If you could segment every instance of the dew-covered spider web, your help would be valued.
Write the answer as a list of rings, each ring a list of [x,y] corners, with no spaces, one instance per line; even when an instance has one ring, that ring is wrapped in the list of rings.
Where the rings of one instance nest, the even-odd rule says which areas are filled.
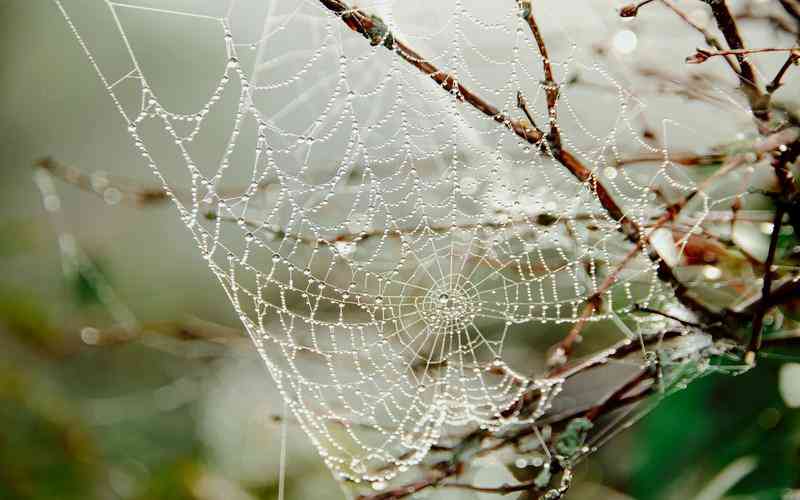
[[[638,119],[642,103],[579,47],[550,15],[548,33],[560,92],[558,108],[562,144],[592,171],[585,182],[492,117],[465,103],[458,89],[448,92],[398,54],[394,40],[403,40],[432,64],[515,120],[526,120],[517,107],[517,92],[522,91],[539,126],[548,124],[541,56],[515,1],[359,1],[358,8],[375,16],[369,41],[318,0],[70,2],[55,0],[122,118],[142,162],[160,180],[259,351],[291,411],[334,473],[357,480],[382,481],[419,462],[452,426],[480,426],[491,429],[537,421],[561,387],[562,379],[542,375],[544,366],[508,361],[504,347],[525,336],[567,329],[581,320],[618,324],[620,339],[638,337],[640,327],[628,314],[635,305],[661,307],[671,301],[644,244],[638,248],[598,200],[595,183],[600,180],[631,219],[643,224],[662,212],[651,187],[657,180],[684,194],[696,184],[670,166],[668,149],[642,141]],[[616,167],[621,142],[665,160],[644,177]],[[596,99],[606,102],[600,117],[580,109]],[[567,85],[577,72],[590,86]],[[702,210],[710,211],[718,200],[708,198]],[[585,311],[598,296],[603,306]]]

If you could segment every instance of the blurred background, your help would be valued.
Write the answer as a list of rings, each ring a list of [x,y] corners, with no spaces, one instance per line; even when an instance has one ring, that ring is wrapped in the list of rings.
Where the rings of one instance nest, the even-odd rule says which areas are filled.
[[[55,183],[61,209],[56,215],[44,211],[31,162],[47,155],[87,169],[108,171],[152,185],[149,172],[137,160],[126,131],[54,4],[47,0],[1,0],[0,5],[0,335],[0,499],[277,499],[281,448],[282,404],[262,363],[242,333],[239,321],[170,205],[142,209],[93,196],[65,184]],[[580,466],[570,499],[792,498],[791,488],[800,488],[800,368],[786,353],[761,360],[757,369],[736,377],[712,376],[701,379],[659,405],[652,413]],[[682,60],[700,41],[661,12],[632,26],[616,16],[617,3],[590,1],[592,20],[563,6],[557,7],[562,26],[577,27],[575,42],[591,47],[616,40],[629,67],[654,56],[683,72]],[[343,494],[302,432],[289,423],[286,427],[286,499],[343,498]],[[650,109],[657,121],[666,116],[710,132],[705,146],[733,138],[742,123],[696,112],[682,100],[655,102]],[[749,39],[773,44],[776,36],[769,23],[747,24]],[[438,491],[423,494],[430,498],[496,498],[485,493]],[[180,32],[157,31],[171,49],[179,54],[183,40]],[[509,472],[487,463],[486,481],[507,481]],[[83,17],[82,27],[96,37],[109,26]],[[797,74],[788,80],[785,98],[800,101]],[[675,148],[693,146],[691,130],[674,134]],[[103,3],[86,1],[71,3],[89,15]],[[120,324],[138,324],[138,335],[129,336]],[[597,103],[598,117],[606,111]]]

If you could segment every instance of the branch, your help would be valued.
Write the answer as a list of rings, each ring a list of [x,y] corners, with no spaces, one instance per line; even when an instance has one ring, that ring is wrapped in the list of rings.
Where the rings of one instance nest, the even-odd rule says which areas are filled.
[[[682,319],[678,317],[668,313],[647,307],[642,306],[639,304],[634,304],[635,311],[637,311],[657,315],[677,322],[685,326],[693,328],[702,329],[704,328],[704,325]]]
[[[769,120],[769,98],[762,93],[758,86],[756,73],[753,67],[743,54],[735,54],[740,68],[738,75],[741,89],[748,99],[752,111],[755,117],[763,123]],[[739,32],[737,24],[725,0],[704,0],[710,7],[718,27],[723,34],[731,50],[741,50],[746,48]]]
[[[800,2],[797,0],[779,0],[779,2],[782,6],[786,13],[794,19],[798,26],[798,30],[800,30]]]
[[[770,48],[748,49],[736,49],[712,51],[699,48],[696,49],[696,53],[686,58],[686,62],[690,64],[700,64],[713,57],[733,55],[740,56],[759,53],[782,52],[790,52],[789,60],[785,66],[785,68],[800,56],[800,47],[779,48],[769,47]],[[782,68],[781,73],[787,71]]]
[[[800,276],[796,276],[794,279],[787,282],[770,292],[763,302],[763,307],[770,308],[787,302],[791,300],[796,299],[800,296]]]
[[[532,6],[530,0],[519,0],[519,5],[522,11],[522,16],[527,22],[537,44],[538,49],[541,56],[545,79],[544,83],[545,87],[548,114],[549,130],[547,138],[551,148],[555,150],[554,156],[561,150],[561,143],[560,134],[557,121],[557,102],[559,94],[559,89],[557,84],[554,79],[550,60],[546,45],[534,16]],[[530,116],[526,110],[526,115]]]
[[[670,153],[668,157],[661,153],[646,154],[615,160],[614,165],[619,168],[628,165],[632,165],[644,163],[663,162],[667,161],[674,164],[690,167],[697,166],[709,166],[721,164],[725,160],[726,155],[722,153],[700,154],[687,152],[685,153]]]
[[[544,137],[544,133],[539,128],[531,114],[527,105],[527,101],[521,91],[517,91],[517,105],[520,110],[522,110],[532,127],[540,134]],[[542,144],[541,148],[544,149],[544,145]]]
[[[788,57],[771,82],[766,87],[767,92],[771,95],[783,85],[783,78],[791,65],[797,65],[800,60],[800,51],[791,51]]]
[[[781,228],[784,212],[784,208],[782,204],[778,204],[775,212],[768,253],[765,263],[765,273],[763,279],[762,292],[761,297],[755,309],[753,320],[753,329],[752,333],[745,357],[745,361],[749,364],[753,364],[756,356],[761,346],[763,331],[763,324],[764,316],[770,308],[768,306],[769,297],[771,292],[774,273],[773,269],[777,246]]]
[[[467,483],[443,483],[439,486],[450,488],[467,490],[477,492],[501,495],[507,495],[516,492],[544,493],[546,490],[539,487],[536,480],[528,481],[516,484],[505,484],[494,487],[483,487],[474,485]]]

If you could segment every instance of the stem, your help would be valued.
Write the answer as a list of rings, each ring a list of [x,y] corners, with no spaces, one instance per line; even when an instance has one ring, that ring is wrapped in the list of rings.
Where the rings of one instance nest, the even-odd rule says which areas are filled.
[[[548,141],[556,157],[561,149],[561,143],[560,134],[557,121],[557,102],[559,93],[559,89],[554,79],[553,74],[552,67],[546,45],[534,16],[532,6],[530,0],[521,0],[518,2],[522,11],[537,44],[538,49],[541,56],[545,80],[545,87],[549,126]]]
[[[774,273],[773,268],[784,212],[784,208],[782,204],[777,204],[767,257],[765,263],[765,273],[763,279],[763,284],[761,297],[756,307],[753,318],[753,330],[744,360],[749,364],[753,364],[756,356],[761,346],[763,333],[763,323],[764,317],[769,309],[769,298],[771,291]]]
[[[696,53],[691,56],[687,57],[686,62],[692,64],[700,64],[713,57],[726,56],[730,55],[741,56],[760,53],[785,52],[790,52],[789,60],[781,70],[781,74],[786,71],[786,68],[800,56],[800,47],[790,47],[786,48],[772,47],[767,48],[747,49],[739,49],[719,50],[714,52],[698,48]]]
[[[751,63],[746,59],[742,53],[735,54],[740,68],[738,75],[741,89],[748,99],[752,111],[755,117],[762,122],[769,121],[769,98],[764,96],[759,88],[756,73]],[[704,0],[710,7],[718,27],[723,34],[731,50],[741,50],[746,48],[739,32],[738,26],[725,0]]]
[[[783,85],[783,78],[791,65],[796,64],[800,61],[800,51],[791,51],[786,60],[773,79],[766,87],[767,92],[771,95]]]
[[[682,319],[670,314],[654,309],[636,304],[634,306],[636,311],[638,311],[657,315],[677,322],[685,326],[701,329],[705,326],[700,324]]]

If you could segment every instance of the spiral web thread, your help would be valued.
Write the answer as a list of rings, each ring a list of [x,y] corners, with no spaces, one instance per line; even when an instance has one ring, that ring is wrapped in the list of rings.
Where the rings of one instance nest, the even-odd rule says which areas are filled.
[[[552,160],[536,152],[491,119],[460,103],[380,44],[370,45],[314,0],[269,2],[255,16],[233,2],[219,15],[105,1],[96,7],[105,9],[128,58],[113,75],[105,71],[67,7],[55,1],[126,123],[135,147],[163,185],[255,343],[288,406],[334,473],[356,480],[383,481],[421,461],[449,426],[478,425],[492,429],[536,421],[547,409],[563,381],[516,370],[503,357],[506,340],[554,325],[578,322],[587,300],[599,291],[605,305],[588,320],[614,319],[625,338],[637,335],[619,319],[636,304],[666,303],[653,263],[642,253],[620,271],[615,284],[603,291],[600,284],[632,248],[597,201],[589,183],[583,185]],[[518,88],[525,90],[535,112],[542,115],[544,99],[537,50],[513,1],[489,9],[486,2],[455,1],[406,9],[431,10],[444,21],[425,33],[413,31],[414,25],[401,24],[386,1],[361,8],[379,13],[395,35],[424,50],[431,61],[504,109],[513,109]],[[579,68],[614,89],[618,114],[603,133],[585,123],[566,86],[559,100],[563,143],[589,165],[631,216],[643,221],[658,211],[648,184],[613,166],[622,139],[666,159],[656,174],[684,193],[694,184],[670,174],[667,151],[641,143],[634,123],[637,104],[601,66],[581,64],[575,46],[560,51],[568,56],[551,62],[562,77]],[[206,103],[192,112],[174,112],[150,84],[125,25],[137,14],[177,21],[218,36],[217,83]],[[204,127],[227,122],[227,141],[220,156],[201,153]],[[234,19],[254,18],[262,32],[238,37]],[[504,40],[496,58],[482,49],[481,38]],[[521,411],[521,397],[537,392],[537,406]]]

